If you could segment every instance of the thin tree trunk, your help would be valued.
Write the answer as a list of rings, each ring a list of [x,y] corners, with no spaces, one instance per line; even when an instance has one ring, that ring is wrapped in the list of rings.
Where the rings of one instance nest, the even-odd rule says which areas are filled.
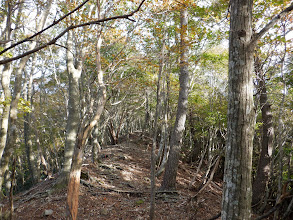
[[[177,112],[176,119],[170,142],[170,151],[168,160],[166,166],[163,181],[161,186],[162,190],[170,190],[175,189],[177,172],[181,147],[183,133],[185,129],[185,124],[187,111],[188,101],[189,84],[188,61],[188,36],[187,32],[188,18],[188,14],[187,7],[181,10],[181,49],[180,72],[180,79],[179,77],[180,84],[180,88],[178,102]]]
[[[144,127],[143,131],[146,133],[147,132],[149,132],[150,126],[150,122],[149,124],[150,118],[150,113],[149,98],[149,93],[150,93],[149,91],[145,91],[145,112]]]
[[[31,134],[31,116],[32,116],[30,112],[26,112],[24,116],[24,136],[25,146],[29,171],[32,184],[33,184],[37,181],[39,174],[39,172],[37,172],[38,167],[36,166],[35,159],[32,148],[32,141],[30,136]],[[33,76],[35,69],[37,54],[33,55],[32,67],[30,73],[28,77],[28,81],[27,85],[26,83],[24,84],[28,86],[24,90],[24,100],[26,101],[30,101],[30,107],[33,107],[32,90]]]
[[[25,57],[21,59],[19,66],[15,74],[15,79],[13,96],[11,101],[10,110],[10,117],[9,126],[8,137],[3,155],[1,159],[0,168],[0,189],[2,185],[4,180],[4,175],[7,170],[8,171],[10,158],[13,153],[15,149],[16,139],[17,128],[16,121],[17,123],[17,118],[18,108],[17,110],[19,99],[20,99],[22,82],[22,72],[29,58],[30,57]]]
[[[260,99],[260,103],[262,115],[263,127],[261,154],[259,160],[259,162],[256,177],[253,183],[253,191],[252,204],[257,204],[265,194],[265,190],[266,190],[270,175],[271,170],[270,170],[273,145],[274,132],[272,112],[271,111],[271,105],[268,100],[266,88],[265,78],[262,72],[260,62],[257,58],[255,66],[257,75],[258,84],[259,82]]]
[[[17,110],[19,100],[20,98],[22,85],[22,74],[25,66],[30,57],[31,56],[26,56],[21,59],[18,67],[15,74],[15,78],[13,96],[11,100],[10,109],[10,117],[9,126],[8,137],[6,141],[5,149],[1,159],[0,170],[0,192],[3,182],[4,174],[8,169],[9,161],[12,154],[14,150],[16,142],[16,132],[17,128],[16,125],[18,108]],[[43,27],[47,18],[53,0],[50,0],[47,5],[46,9],[42,15],[39,25],[36,28],[37,31],[40,31]],[[36,47],[36,41],[32,41],[29,46],[30,50]],[[3,83],[2,86],[3,88]]]
[[[5,104],[2,110],[3,112],[1,116],[1,120],[0,129],[1,127],[0,136],[0,159],[1,161],[6,143],[8,131],[9,112],[10,108],[11,98],[11,92],[9,87],[10,85],[10,78],[12,70],[11,65],[9,64],[5,64],[3,70],[1,77],[1,82],[4,95]],[[1,189],[1,185],[0,187]]]
[[[169,129],[168,124],[169,104],[170,84],[170,73],[171,65],[169,61],[170,54],[169,52],[167,56],[166,67],[169,62],[169,65],[168,65],[170,69],[167,69],[166,78],[166,93],[164,101],[164,124],[163,129],[165,129],[164,134],[164,141],[163,139],[164,144],[164,148],[162,154],[162,156],[163,158],[158,158],[159,156],[159,152],[157,156],[157,162],[159,162],[159,159],[160,159],[160,165],[158,169],[157,168],[156,176],[160,176],[163,172],[165,169],[166,164],[169,156],[170,147],[169,140]]]
[[[80,123],[80,92],[79,83],[82,71],[82,62],[83,61],[79,60],[76,68],[74,64],[75,63],[74,58],[72,53],[74,50],[73,48],[72,33],[73,32],[69,31],[67,41],[67,69],[69,81],[69,88],[68,115],[66,129],[66,136],[64,154],[64,160],[62,172],[63,173],[62,177],[66,184],[68,179],[71,167],[74,150],[76,143],[77,136]]]
[[[108,130],[110,137],[111,141],[111,145],[114,145],[118,144],[118,136],[116,135],[117,133],[115,132],[113,123],[111,119],[109,121]]]
[[[162,45],[160,55],[160,60],[158,76],[157,84],[156,101],[157,101],[154,122],[154,130],[152,142],[151,155],[151,168],[150,177],[151,181],[150,200],[150,213],[149,211],[150,220],[154,219],[155,215],[155,191],[156,189],[155,184],[156,178],[155,180],[156,159],[157,157],[155,151],[157,147],[158,124],[158,120],[160,115],[161,103],[160,97],[161,89],[161,81],[162,75],[164,68],[165,48],[165,29],[163,33],[164,38],[162,40]]]
[[[78,135],[73,157],[71,169],[69,177],[68,185],[67,200],[67,213],[70,219],[75,220],[77,219],[79,190],[81,169],[83,154],[87,139],[91,133],[92,129],[96,126],[104,109],[106,101],[106,89],[103,78],[103,72],[101,66],[101,57],[100,52],[102,40],[101,37],[100,32],[98,32],[98,40],[96,48],[96,54],[97,76],[97,83],[99,87],[98,94],[99,99],[97,108],[94,117],[90,120],[88,124],[81,127]],[[98,14],[100,11],[98,8]]]
[[[1,161],[5,147],[7,139],[8,132],[9,114],[11,102],[11,92],[9,86],[10,88],[10,81],[12,70],[11,64],[9,63],[1,67],[1,83],[4,95],[5,104],[3,109],[2,110],[3,112],[1,116],[1,120],[0,129],[1,127],[0,136],[0,161]],[[7,10],[5,30],[4,35],[3,33],[4,38],[3,40],[9,42],[4,45],[4,49],[10,46],[10,41],[12,37],[11,19],[13,6],[12,6],[10,1],[8,1],[4,4],[7,4]],[[1,181],[0,179],[0,183],[2,185]],[[21,7],[19,10],[21,11]],[[1,189],[1,185],[0,185],[0,189]]]

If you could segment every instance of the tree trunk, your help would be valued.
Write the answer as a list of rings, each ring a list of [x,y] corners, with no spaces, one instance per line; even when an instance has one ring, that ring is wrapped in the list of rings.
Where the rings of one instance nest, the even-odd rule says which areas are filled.
[[[27,160],[29,172],[30,173],[31,183],[33,184],[37,181],[37,177],[38,175],[36,169],[35,158],[32,150],[31,129],[31,114],[27,111],[24,116],[24,139],[26,152],[27,156]],[[26,101],[30,101],[30,106],[32,106],[33,105],[32,100],[32,88],[33,76],[36,62],[37,54],[34,54],[32,63],[32,67],[30,73],[28,77],[28,81],[26,89],[22,89],[25,91],[24,94],[24,100]]]
[[[87,139],[88,139],[89,135],[94,127],[98,122],[103,111],[106,100],[106,89],[104,85],[101,85],[100,90],[101,88],[101,93],[99,105],[97,109],[96,113],[94,117],[88,125],[81,129],[81,130],[78,135],[76,146],[74,152],[70,174],[68,184],[67,201],[67,205],[68,215],[72,218],[70,219],[77,220],[78,204],[80,177],[81,169],[83,154]]]
[[[96,48],[96,56],[97,74],[98,96],[99,97],[98,101],[98,105],[95,114],[91,120],[87,124],[80,128],[80,131],[78,135],[73,157],[72,162],[70,174],[68,184],[67,200],[67,204],[68,216],[73,220],[77,220],[79,191],[80,179],[81,168],[84,149],[88,138],[92,130],[97,124],[104,109],[106,101],[106,89],[103,78],[103,72],[101,66],[101,61],[100,50],[102,41],[101,36],[99,31],[97,36],[98,42]]]
[[[22,81],[22,73],[27,61],[28,61],[29,57],[28,56],[21,59],[20,62],[19,66],[16,71],[15,76],[14,89],[10,107],[10,117],[8,135],[3,155],[1,159],[0,168],[0,189],[2,185],[4,180],[4,175],[7,170],[8,171],[10,158],[13,153],[15,149],[16,141],[17,126],[16,121],[17,123],[18,104],[20,97],[21,93]]]
[[[0,161],[2,157],[6,143],[8,130],[8,127],[9,115],[11,96],[11,92],[9,87],[10,85],[10,78],[12,70],[12,69],[10,64],[5,64],[3,70],[1,77],[1,82],[4,95],[4,98],[5,104],[2,110],[3,112],[1,116],[1,120],[0,129],[1,127],[0,134]],[[1,185],[0,187],[1,189]]]
[[[94,164],[97,158],[97,154],[99,154],[101,150],[101,146],[100,146],[98,138],[99,138],[99,130],[97,126],[95,126],[91,134],[92,138],[92,161]]]
[[[11,100],[10,81],[11,74],[13,69],[10,63],[9,63],[2,66],[1,67],[1,84],[3,91],[5,104],[2,110],[1,120],[0,129],[1,127],[0,134],[0,161],[1,161],[5,147],[7,139],[8,131],[9,115]],[[9,42],[4,45],[4,49],[10,46],[11,45],[10,41],[12,38],[12,30],[11,26],[12,8],[13,10],[12,2],[8,1],[4,3],[8,5],[7,6],[6,19],[5,31],[3,34],[3,40]],[[21,11],[21,8],[18,10]],[[1,190],[1,186],[0,184],[0,188]]]
[[[145,113],[144,126],[143,130],[145,133],[149,132],[150,126],[150,111],[149,98],[149,94],[150,92],[146,90],[145,93]]]
[[[150,212],[149,216],[150,220],[153,220],[155,216],[155,191],[156,189],[155,184],[156,178],[155,180],[156,160],[157,156],[156,155],[157,142],[158,130],[158,121],[160,116],[161,102],[160,96],[161,92],[161,82],[162,74],[164,69],[165,57],[165,49],[166,43],[165,41],[166,31],[164,28],[163,35],[162,44],[160,54],[159,68],[157,84],[156,98],[157,104],[156,102],[156,107],[154,119],[154,127],[153,125],[154,130],[152,142],[151,152],[151,156],[150,160],[151,164],[150,177],[151,181],[150,200]]]
[[[0,191],[3,183],[4,174],[8,169],[8,168],[10,157],[13,153],[16,142],[16,134],[17,124],[16,126],[17,118],[17,114],[18,110],[17,108],[21,93],[21,85],[23,80],[22,78],[22,74],[28,60],[29,60],[30,56],[26,56],[26,57],[21,58],[18,68],[16,69],[13,96],[11,100],[10,109],[10,116],[8,136],[5,147],[5,150],[1,159],[0,170]],[[48,3],[46,8],[44,12],[41,17],[39,25],[36,27],[36,31],[40,31],[43,27],[45,23],[47,17],[53,0],[50,0]],[[29,50],[31,50],[36,47],[36,41],[32,41],[29,46]],[[20,17],[19,15],[18,20]],[[2,142],[2,137],[1,140]]]
[[[251,219],[251,183],[252,157],[254,126],[254,114],[253,89],[252,75],[253,71],[253,47],[250,43],[252,36],[252,12],[253,0],[236,0],[231,2],[231,11],[229,49],[229,92],[228,97],[229,101],[228,108],[228,130],[226,148],[224,186],[222,208],[222,219]]]
[[[77,146],[74,152],[74,154],[72,160],[72,165],[70,173],[68,186],[67,203],[67,215],[69,215],[71,219],[75,220],[77,219],[78,207],[78,203],[79,189],[80,183],[81,167],[82,163],[84,146],[83,147],[82,139],[78,139]]]
[[[229,52],[229,69],[228,118],[228,122],[225,163],[224,184],[222,206],[222,220],[245,219],[251,219],[251,197],[252,186],[251,182],[252,160],[253,139],[254,131],[254,118],[255,113],[253,99],[253,84],[252,80],[253,66],[253,55],[255,46],[258,40],[266,33],[282,18],[289,12],[293,10],[293,3],[278,15],[273,18],[264,28],[257,33],[252,34],[252,16],[253,0],[231,0],[230,21]]]
[[[188,15],[187,7],[181,10],[181,50],[180,73],[180,79],[179,77],[180,84],[180,88],[178,102],[177,112],[176,119],[170,142],[170,151],[168,160],[166,166],[163,181],[161,187],[164,190],[170,190],[175,189],[176,179],[180,153],[183,133],[185,129],[185,124],[187,111],[188,101],[189,80],[188,65],[188,38],[187,33]]]
[[[118,143],[118,139],[117,132],[115,132],[113,123],[111,119],[109,121],[108,130],[110,137],[111,141],[111,145],[117,145]]]
[[[270,168],[273,145],[274,132],[272,112],[271,111],[271,105],[268,100],[266,88],[265,78],[262,72],[260,62],[257,58],[255,65],[259,91],[260,93],[260,105],[262,114],[263,128],[261,148],[261,155],[260,155],[258,167],[255,180],[254,179],[252,191],[253,190],[252,204],[257,204],[265,194],[271,171]]]
[[[156,157],[156,163],[158,167],[157,169],[156,176],[160,176],[163,172],[168,159],[170,146],[168,141],[169,133],[168,123],[169,103],[169,80],[170,82],[169,76],[169,72],[167,69],[166,80],[166,92],[163,92],[163,97],[164,103],[162,109],[163,107],[163,122],[161,136],[160,145],[159,150]]]
[[[75,63],[72,51],[74,51],[73,46],[72,37],[72,33],[73,32],[69,31],[67,41],[67,69],[69,81],[69,87],[68,91],[69,95],[68,108],[68,115],[66,129],[66,136],[64,154],[64,160],[62,172],[63,173],[62,177],[66,182],[69,176],[72,160],[73,155],[77,137],[79,125],[80,125],[80,94],[79,81],[81,76],[82,68],[82,63],[83,62],[79,61],[76,69],[73,63]]]

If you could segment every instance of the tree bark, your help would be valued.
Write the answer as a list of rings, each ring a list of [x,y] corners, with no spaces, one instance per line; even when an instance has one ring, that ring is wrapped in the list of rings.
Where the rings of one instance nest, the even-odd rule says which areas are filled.
[[[10,157],[13,153],[16,141],[16,134],[17,124],[16,126],[17,118],[17,114],[18,110],[17,108],[21,93],[21,85],[23,80],[22,78],[22,74],[28,60],[29,60],[30,56],[26,56],[22,58],[21,57],[18,68],[16,69],[13,96],[11,100],[10,109],[10,113],[9,111],[10,116],[8,136],[5,147],[5,150],[3,154],[1,159],[0,170],[0,189],[1,189],[3,182],[4,174],[8,169],[8,168]],[[38,31],[42,29],[44,25],[50,9],[53,0],[50,0],[48,3],[46,8],[41,17],[40,22],[36,29]],[[29,46],[29,49],[32,49],[36,47],[36,41],[32,41]],[[18,16],[19,20],[20,16]],[[11,28],[10,25],[9,28]],[[9,65],[11,64],[6,64]],[[7,132],[6,135],[7,137]]]
[[[179,77],[180,84],[180,88],[178,102],[177,112],[176,119],[170,142],[170,151],[168,160],[166,166],[162,184],[161,185],[162,190],[170,190],[175,189],[177,172],[181,147],[183,133],[185,129],[185,124],[187,111],[188,101],[189,83],[188,60],[188,35],[187,37],[188,14],[187,7],[181,10],[181,49],[180,72],[180,79]]]
[[[234,0],[230,2],[231,6],[230,15],[229,58],[229,68],[228,119],[228,124],[226,148],[225,164],[224,185],[222,203],[222,219],[251,219],[251,197],[252,186],[251,182],[252,160],[253,139],[255,122],[254,117],[255,113],[253,99],[253,85],[252,81],[253,63],[253,54],[256,43],[275,24],[289,12],[293,10],[293,4],[276,16],[256,34],[252,34],[252,14],[253,0]]]
[[[71,169],[69,177],[68,185],[67,200],[67,213],[70,219],[77,220],[79,191],[80,179],[81,168],[83,155],[85,146],[88,138],[91,133],[92,129],[96,126],[104,109],[106,101],[106,89],[103,78],[103,72],[101,66],[101,59],[100,50],[102,41],[101,34],[98,30],[98,41],[96,47],[96,58],[97,74],[98,96],[98,105],[95,114],[91,120],[80,128],[80,132],[78,134],[77,140],[72,161]]]
[[[11,92],[9,87],[10,85],[10,78],[12,70],[11,65],[12,64],[5,64],[3,70],[1,77],[1,82],[4,95],[4,100],[6,104],[4,106],[2,110],[3,112],[1,116],[1,120],[0,129],[1,127],[0,134],[0,161],[2,157],[6,143],[8,131],[8,126],[9,116],[11,97]],[[1,185],[0,187],[1,189]]]
[[[74,51],[73,46],[72,37],[72,33],[73,32],[69,31],[67,41],[67,48],[68,48],[66,53],[67,57],[67,68],[69,83],[68,94],[69,92],[68,111],[68,115],[66,129],[66,136],[64,154],[64,160],[62,172],[63,173],[62,178],[67,182],[69,175],[71,167],[73,154],[78,132],[78,130],[80,123],[80,92],[79,83],[82,71],[82,62],[79,60],[76,68],[74,64],[75,63],[73,54],[71,53]]]
[[[228,97],[229,101],[228,108],[228,129],[226,147],[224,186],[222,206],[222,220],[241,219],[251,219],[251,183],[252,157],[254,126],[254,119],[253,84],[252,80],[253,66],[253,56],[254,48],[250,43],[252,36],[252,14],[253,0],[233,0],[231,4],[230,37],[229,35],[229,90]]]
[[[157,142],[158,130],[158,121],[160,116],[161,102],[160,96],[161,92],[161,82],[162,74],[164,69],[165,51],[166,42],[165,41],[165,30],[164,28],[163,35],[162,44],[160,54],[159,68],[157,84],[156,98],[157,104],[156,102],[156,107],[154,121],[154,130],[152,142],[151,153],[151,161],[150,159],[151,164],[150,177],[151,181],[150,200],[150,210],[149,215],[150,220],[153,220],[155,216],[155,194],[156,188],[155,184],[156,178],[155,180],[156,160],[157,156],[156,155]]]
[[[257,204],[261,199],[264,195],[266,190],[270,175],[271,159],[273,147],[274,130],[273,123],[273,118],[271,110],[271,105],[268,100],[267,92],[266,87],[265,77],[262,71],[259,59],[256,57],[255,67],[258,84],[260,95],[259,97],[260,101],[260,105],[262,114],[263,130],[262,134],[261,151],[261,155],[260,155],[258,167],[255,180],[254,180],[252,189],[253,191],[252,204]]]
[[[37,167],[35,162],[35,158],[32,150],[31,129],[31,114],[30,112],[26,112],[24,116],[24,139],[26,152],[27,156],[27,160],[29,172],[30,173],[31,183],[34,184],[37,180],[37,175],[38,177],[37,171]],[[30,106],[31,108],[33,104],[32,93],[32,88],[33,76],[35,68],[36,60],[36,54],[34,54],[30,73],[28,77],[26,77],[28,81],[27,85],[24,90],[24,100],[26,101],[30,101]]]

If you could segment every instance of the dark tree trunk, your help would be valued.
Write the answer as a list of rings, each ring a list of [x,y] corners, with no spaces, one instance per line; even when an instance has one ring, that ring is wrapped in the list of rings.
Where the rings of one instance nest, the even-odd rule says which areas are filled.
[[[111,145],[117,145],[118,143],[118,138],[117,134],[114,129],[113,122],[110,120],[108,127],[108,129],[111,141]]]
[[[260,105],[262,114],[263,128],[261,148],[261,154],[259,160],[258,168],[257,170],[256,177],[253,184],[253,195],[252,200],[253,204],[258,203],[264,195],[269,180],[271,169],[270,171],[271,164],[271,160],[273,145],[274,130],[273,123],[273,118],[271,110],[271,104],[269,103],[266,89],[266,85],[265,78],[262,72],[260,64],[257,59],[256,66],[255,64],[259,91],[260,93]]]

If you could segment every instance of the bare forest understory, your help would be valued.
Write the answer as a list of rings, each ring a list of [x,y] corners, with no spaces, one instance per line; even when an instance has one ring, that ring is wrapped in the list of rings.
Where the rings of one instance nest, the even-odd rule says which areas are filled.
[[[109,220],[110,219],[128,220],[129,219],[140,220],[149,218],[150,182],[149,176],[150,164],[150,148],[151,139],[138,133],[130,135],[129,141],[125,140],[118,145],[110,146],[105,146],[100,153],[98,161],[92,164],[90,152],[86,154],[82,169],[81,183],[79,199],[78,219],[88,220],[93,219]],[[187,164],[180,161],[177,180],[177,191],[161,192],[159,188],[162,176],[156,179],[156,187],[157,185],[155,219],[198,219],[203,220],[212,218],[219,214],[221,209],[222,185],[222,180],[215,177],[213,181],[207,183],[207,186],[202,185],[204,173],[203,171],[196,177],[195,182],[190,188],[190,184],[196,172],[196,165]],[[14,196],[14,206],[15,210],[13,219],[21,220],[32,219],[66,219],[66,189],[56,189],[55,185],[58,174],[39,183],[30,189]],[[9,216],[9,200],[7,198],[2,205],[3,207],[3,215]]]
[[[93,165],[89,154],[87,154],[82,167],[82,176],[79,199],[78,219],[88,220],[93,219],[126,219],[148,219],[149,213],[150,181],[149,177],[150,163],[150,144],[151,140],[139,134],[131,134],[130,141],[126,141],[114,146],[105,146],[99,155],[99,161]],[[218,180],[212,182],[195,198],[191,199],[197,192],[196,188],[200,187],[201,181],[201,175],[197,177],[194,186],[189,189],[189,185],[196,171],[196,167],[180,162],[179,167],[177,181],[177,191],[164,193],[157,192],[156,199],[156,204],[155,219],[209,219],[220,212],[222,181]],[[14,196],[15,215],[14,219],[66,219],[66,189],[53,189],[57,178],[57,174],[51,178],[39,183],[29,190],[18,194]],[[9,204],[8,200],[4,202],[4,214]],[[158,189],[162,178],[158,178],[156,184]]]

